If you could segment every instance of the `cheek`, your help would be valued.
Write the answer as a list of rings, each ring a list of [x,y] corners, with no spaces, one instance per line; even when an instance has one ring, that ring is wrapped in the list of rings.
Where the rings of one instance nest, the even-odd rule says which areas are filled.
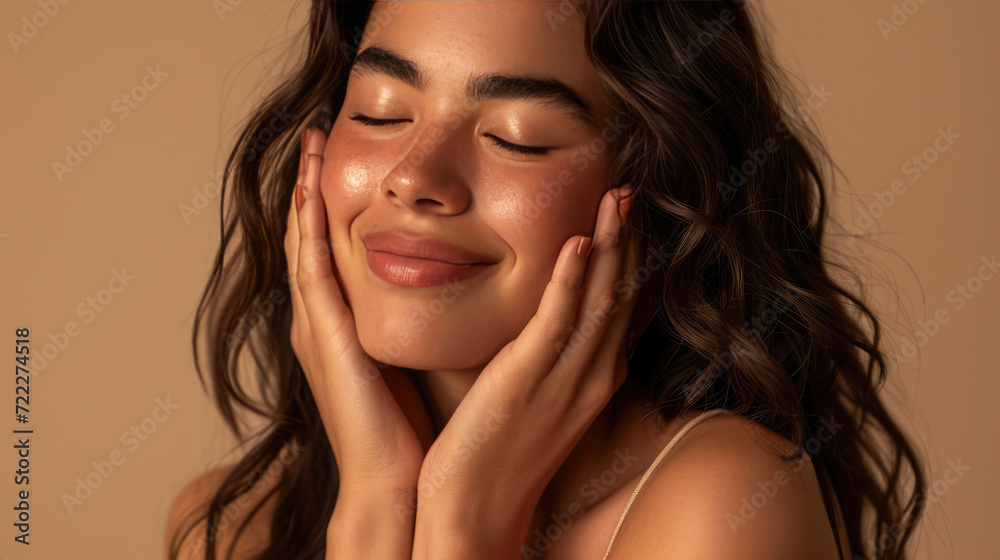
[[[327,210],[331,240],[338,243],[349,242],[350,227],[357,216],[370,206],[376,190],[384,175],[383,166],[371,150],[366,151],[358,144],[337,136],[335,127],[329,138],[326,146],[321,185],[321,190]]]
[[[348,202],[354,199],[367,196],[374,183],[373,178],[374,174],[371,152],[364,152],[356,143],[348,141],[334,126],[328,138],[324,156],[324,164],[322,186],[322,193],[327,201],[334,200]]]
[[[549,282],[560,251],[565,242],[574,235],[592,235],[599,201],[606,189],[604,174],[598,173],[570,174],[568,167],[558,164],[520,167],[498,166],[490,170],[480,169],[480,177],[484,178],[476,197],[481,218],[508,246],[513,258],[488,297],[483,298],[480,316],[489,315],[500,345],[517,335],[536,312],[545,287]]]
[[[358,216],[371,204],[373,186],[378,184],[373,178],[377,171],[373,169],[369,154],[362,153],[357,146],[339,139],[335,128],[328,139],[325,151],[321,182],[321,190],[326,210],[327,224],[335,266],[335,276],[349,306],[366,300],[363,276],[364,255],[361,246],[355,243],[355,234],[352,230]]]
[[[484,210],[494,222],[491,226],[512,246],[519,259],[528,257],[553,267],[562,244],[575,235],[592,235],[599,201],[608,188],[606,174],[602,168],[595,166],[583,172],[574,171],[566,160],[548,165],[502,170],[487,174],[493,184],[484,189],[480,197]]]
[[[327,225],[331,241],[334,245],[335,256],[341,259],[344,255],[338,249],[350,246],[350,228],[354,219],[364,208],[367,197],[363,192],[363,183],[355,182],[369,173],[357,160],[344,162],[335,159],[324,162],[321,191],[327,212]]]
[[[334,184],[339,190],[338,195],[350,198],[360,195],[365,194],[370,187],[372,174],[370,168],[364,163],[358,159],[354,159],[343,162],[336,162],[336,178]]]

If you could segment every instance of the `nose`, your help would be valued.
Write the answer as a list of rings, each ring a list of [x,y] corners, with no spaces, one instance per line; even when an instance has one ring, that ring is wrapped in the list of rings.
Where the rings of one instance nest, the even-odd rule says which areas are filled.
[[[390,199],[391,203],[405,206],[415,211],[446,215],[455,215],[464,212],[471,203],[471,194],[463,168],[469,160],[465,155],[460,137],[464,127],[448,127],[435,120],[416,133],[416,138],[397,165],[386,175],[380,187],[381,194]]]

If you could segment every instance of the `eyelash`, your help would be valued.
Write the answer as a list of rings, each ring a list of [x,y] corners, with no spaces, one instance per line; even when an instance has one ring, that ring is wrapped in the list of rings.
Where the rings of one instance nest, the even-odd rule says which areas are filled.
[[[551,148],[540,147],[524,146],[512,143],[502,139],[494,135],[486,133],[485,135],[493,140],[496,145],[503,149],[516,153],[527,155],[543,155],[549,152]],[[410,121],[407,119],[376,119],[359,114],[349,117],[351,120],[360,122],[366,126],[371,126],[382,127]]]

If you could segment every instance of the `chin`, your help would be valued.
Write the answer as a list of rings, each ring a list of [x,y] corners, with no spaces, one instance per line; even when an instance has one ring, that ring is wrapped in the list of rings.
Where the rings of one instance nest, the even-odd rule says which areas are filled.
[[[359,342],[367,355],[382,363],[401,368],[420,370],[463,370],[484,367],[502,347],[502,343],[492,350],[483,338],[477,338],[473,329],[459,325],[454,328],[442,323],[423,325],[398,321],[398,316],[391,315],[375,322],[358,321]],[[396,318],[395,322],[390,317]]]

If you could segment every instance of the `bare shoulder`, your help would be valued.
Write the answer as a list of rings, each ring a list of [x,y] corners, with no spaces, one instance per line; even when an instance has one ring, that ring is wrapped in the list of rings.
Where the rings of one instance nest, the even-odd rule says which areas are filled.
[[[736,559],[745,560],[779,560],[796,558],[837,559],[837,547],[826,513],[815,471],[807,454],[798,462],[785,462],[780,455],[790,453],[794,446],[784,437],[742,416],[725,414],[703,420],[689,431],[668,454],[647,481],[633,505],[613,547],[611,558],[657,559],[682,557],[694,560]],[[848,557],[846,539],[841,528],[842,544]]]
[[[207,546],[205,513],[209,502],[235,465],[226,465],[202,473],[188,482],[175,498],[168,516],[165,547],[166,554],[165,558],[169,558],[169,550],[173,540],[179,533],[185,535],[177,560],[205,559]],[[215,538],[218,557],[225,557],[226,552],[233,542],[236,533],[244,522],[252,514],[247,526],[240,535],[232,558],[248,558],[265,547],[270,539],[270,524],[276,503],[272,495],[255,514],[254,510],[267,495],[268,485],[260,485],[235,500],[215,522],[218,532]]]

